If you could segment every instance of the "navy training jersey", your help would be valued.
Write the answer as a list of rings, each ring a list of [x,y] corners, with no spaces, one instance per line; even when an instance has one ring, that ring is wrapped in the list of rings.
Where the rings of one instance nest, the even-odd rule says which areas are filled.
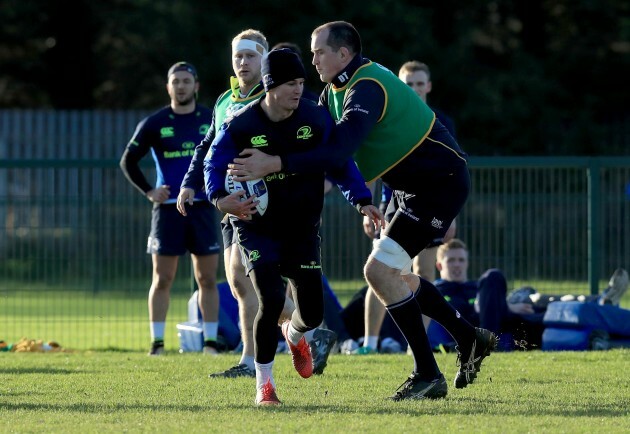
[[[290,117],[279,122],[272,122],[263,111],[260,100],[247,106],[225,122],[212,144],[204,163],[205,182],[209,200],[216,205],[216,201],[227,195],[224,185],[227,166],[245,148],[254,148],[271,155],[282,155],[314,149],[327,141],[334,125],[331,117],[327,110],[311,101],[302,98],[298,107]],[[323,204],[324,188],[324,170],[307,174],[293,174],[282,171],[269,174],[264,177],[268,189],[269,201],[267,210],[263,216],[254,215],[254,220],[265,226],[276,226],[280,221],[284,224],[312,226],[319,224]],[[371,194],[353,161],[349,160],[340,169],[328,174],[339,184],[348,200],[354,205],[361,203],[371,203]]]
[[[175,114],[169,105],[144,119],[137,126],[134,134],[127,146],[125,152],[125,158],[128,164],[134,162],[136,163],[151,150],[156,167],[157,175],[155,187],[148,186],[146,179],[129,179],[133,184],[145,193],[150,189],[165,185],[170,186],[170,198],[163,203],[175,203],[179,192],[180,185],[188,169],[197,144],[202,141],[209,129],[212,117],[212,111],[207,107],[198,104],[195,110],[188,114]],[[194,200],[207,200],[204,191],[197,191]],[[127,167],[133,169],[138,167]]]

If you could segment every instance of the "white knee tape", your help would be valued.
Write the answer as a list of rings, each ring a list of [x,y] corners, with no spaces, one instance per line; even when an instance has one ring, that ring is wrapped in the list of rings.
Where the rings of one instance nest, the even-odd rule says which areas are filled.
[[[412,259],[406,251],[394,240],[388,237],[382,237],[382,238],[374,241],[372,250],[370,257],[375,259],[389,267],[401,270],[401,275],[410,274],[411,272]]]

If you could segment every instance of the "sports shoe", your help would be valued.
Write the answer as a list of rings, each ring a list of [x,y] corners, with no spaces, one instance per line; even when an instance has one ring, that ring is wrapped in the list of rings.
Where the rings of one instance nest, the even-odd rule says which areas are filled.
[[[601,305],[607,304],[616,305],[618,306],[622,297],[627,290],[628,289],[629,281],[628,273],[623,268],[619,268],[614,271],[609,282],[609,287],[603,292],[599,302]]]
[[[162,341],[155,341],[153,342],[152,342],[150,350],[148,354],[150,356],[160,356],[164,355],[164,342]]]
[[[251,369],[245,364],[239,364],[230,368],[225,371],[214,373],[209,375],[209,378],[228,378],[247,377],[251,377],[255,378],[256,376],[255,371]]]
[[[337,334],[333,331],[321,328],[317,328],[314,332],[312,341],[309,344],[313,360],[313,374],[317,375],[321,375],[327,365],[327,360],[331,351],[337,340]]]
[[[376,350],[369,346],[361,346],[354,350],[350,353],[348,354],[355,355],[367,355],[376,354],[379,352]]]
[[[404,383],[399,387],[394,395],[389,398],[394,401],[400,401],[408,399],[418,400],[423,399],[437,399],[444,398],[447,394],[448,388],[447,383],[442,373],[437,379],[430,381],[421,380],[418,374],[412,373]]]
[[[203,354],[206,355],[210,355],[215,356],[219,354],[217,347],[217,343],[215,341],[211,341],[207,340],[209,341],[204,341],[203,350]]]
[[[497,343],[497,338],[495,334],[488,330],[481,328],[475,328],[476,336],[469,354],[464,354],[459,351],[459,347],[455,347],[458,353],[457,362],[460,368],[455,377],[454,384],[456,388],[465,388],[468,384],[473,383],[480,369],[481,364],[484,358],[490,355],[490,353],[496,349]]]
[[[339,349],[340,353],[345,354],[350,354],[359,347],[358,343],[355,340],[351,339],[347,339],[340,345]]]
[[[270,380],[268,380],[266,384],[264,384],[262,388],[257,389],[256,399],[255,401],[256,405],[263,406],[276,405],[280,405],[281,403],[276,394],[275,389]]]
[[[292,357],[293,366],[302,378],[308,378],[312,376],[313,372],[313,360],[310,348],[303,335],[297,345],[293,345],[288,338],[288,328],[290,324],[290,321],[285,321],[281,327],[282,334],[284,337],[289,347]]]

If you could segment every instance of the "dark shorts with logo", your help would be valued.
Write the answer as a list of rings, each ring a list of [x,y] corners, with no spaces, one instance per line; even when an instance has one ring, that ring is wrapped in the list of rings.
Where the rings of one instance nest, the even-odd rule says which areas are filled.
[[[199,201],[187,208],[188,216],[182,216],[177,210],[175,204],[157,204],[153,206],[151,229],[147,244],[147,253],[169,256],[183,256],[187,251],[198,256],[217,254],[220,250],[217,237],[214,213],[214,208],[209,202]]]
[[[318,227],[299,231],[288,230],[282,235],[266,230],[259,230],[246,222],[235,227],[236,235],[245,267],[248,273],[253,269],[262,264],[279,264],[280,272],[284,277],[293,278],[295,270],[314,269],[321,269],[321,240]]]
[[[441,240],[446,233],[451,223],[460,212],[468,197],[470,186],[470,176],[466,166],[461,166],[439,175],[435,174],[429,178],[421,180],[428,187],[413,193],[395,189],[387,209],[386,217],[389,223],[383,234],[398,242],[413,259],[420,251],[435,244],[435,240]]]
[[[223,248],[226,249],[237,242],[234,236],[234,229],[228,214],[225,214],[220,223],[221,232],[222,234]]]

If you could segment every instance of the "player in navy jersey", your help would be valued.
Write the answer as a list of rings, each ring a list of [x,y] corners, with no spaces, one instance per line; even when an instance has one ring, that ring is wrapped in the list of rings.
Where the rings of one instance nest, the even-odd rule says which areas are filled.
[[[301,97],[304,85],[305,71],[299,57],[289,49],[272,50],[263,61],[262,70],[266,93],[264,98],[247,106],[226,122],[218,133],[204,162],[207,197],[218,209],[231,215],[236,230],[239,247],[260,302],[254,326],[256,381],[256,404],[261,405],[279,404],[272,372],[277,343],[276,326],[285,301],[284,276],[290,281],[296,306],[290,321],[282,323],[282,330],[292,354],[294,367],[302,377],[309,378],[313,372],[311,351],[304,337],[304,333],[317,327],[323,319],[323,295],[319,229],[324,193],[324,171],[307,174],[294,174],[281,171],[269,174],[264,179],[268,190],[269,200],[266,212],[262,216],[256,212],[256,196],[242,200],[243,190],[230,194],[225,189],[225,179],[228,165],[244,149],[255,143],[269,152],[281,155],[312,149],[327,141],[334,124],[327,110]],[[347,199],[364,214],[371,216],[375,224],[385,224],[378,209],[371,204],[371,194],[353,161],[348,160],[341,168],[328,173],[339,185]]]
[[[187,172],[182,182],[177,202],[178,209],[182,215],[187,216],[187,210],[193,206],[193,198],[204,189],[203,162],[211,144],[225,119],[252,102],[257,100],[265,94],[260,71],[262,57],[267,54],[269,45],[263,33],[255,29],[247,29],[236,35],[232,40],[231,47],[234,76],[230,78],[231,87],[219,96],[213,110],[212,122],[207,134],[197,146]],[[253,324],[258,307],[258,300],[251,281],[246,275],[239,251],[235,244],[233,227],[226,215],[221,222],[221,228],[223,239],[225,272],[232,294],[238,303],[242,345],[241,358],[237,364],[223,371],[210,374],[211,378],[255,377],[254,362]],[[321,327],[307,333],[306,338],[314,352],[314,374],[322,374],[327,364],[329,353],[336,340],[335,332]],[[292,300],[287,298],[281,318],[289,318],[295,308]]]
[[[170,291],[177,269],[179,256],[184,255],[188,250],[191,254],[195,278],[199,288],[199,306],[203,316],[204,354],[217,354],[219,298],[216,282],[219,246],[215,229],[214,210],[200,190],[194,198],[195,206],[191,208],[188,218],[181,217],[176,208],[178,187],[187,171],[196,145],[206,134],[210,125],[212,114],[209,108],[196,103],[196,97],[199,87],[197,72],[194,66],[186,62],[178,62],[168,70],[166,88],[171,100],[170,105],[143,119],[138,125],[120,160],[120,166],[129,182],[153,203],[151,230],[147,245],[147,253],[152,254],[153,274],[148,300],[151,337],[152,341],[150,355],[161,355],[164,351],[164,332],[170,297]],[[150,152],[154,160],[157,174],[155,186],[150,185],[139,166],[139,161]]]
[[[442,324],[457,341],[460,363],[454,382],[456,389],[465,387],[476,379],[482,362],[496,347],[496,336],[490,331],[472,326],[447,303],[432,283],[411,273],[412,259],[435,238],[444,236],[450,224],[464,206],[470,191],[470,176],[467,166],[467,156],[428,106],[390,70],[363,56],[360,35],[351,23],[336,20],[318,27],[311,34],[312,61],[322,81],[327,83],[319,102],[328,109],[336,122],[332,140],[315,150],[283,155],[271,155],[250,146],[230,166],[230,173],[239,181],[258,178],[272,172],[306,173],[338,166],[350,158],[354,159],[364,178],[369,182],[379,178],[394,191],[395,214],[374,246],[364,268],[365,278],[387,309],[411,348],[414,365],[412,372],[391,398],[396,401],[411,399],[444,398],[449,389],[433,354],[422,321],[423,313]]]

